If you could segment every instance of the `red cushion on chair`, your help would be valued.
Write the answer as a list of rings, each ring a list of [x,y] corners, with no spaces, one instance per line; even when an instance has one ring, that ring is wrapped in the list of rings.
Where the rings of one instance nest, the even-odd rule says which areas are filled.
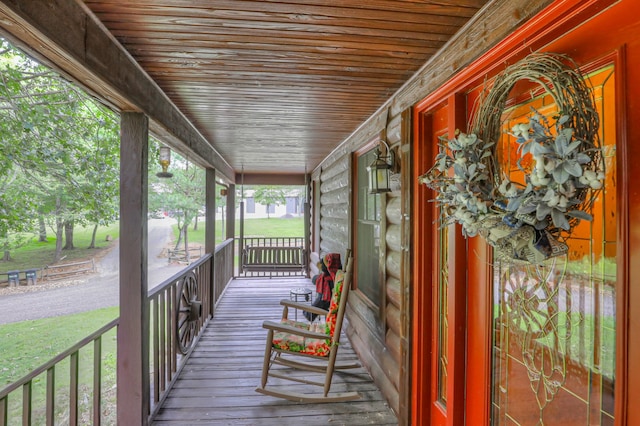
[[[335,276],[335,280],[332,298],[328,313],[326,317],[326,328],[325,333],[330,336],[333,336],[335,329],[338,311],[343,288],[344,280],[344,273],[342,270],[338,270]]]
[[[327,356],[329,352],[329,339],[321,339],[305,338],[301,336],[284,332],[275,332],[272,344],[274,348],[287,351],[322,356]],[[312,331],[320,333],[324,333],[324,325],[316,321],[312,324],[292,321],[294,320],[284,319],[280,323],[298,328]]]

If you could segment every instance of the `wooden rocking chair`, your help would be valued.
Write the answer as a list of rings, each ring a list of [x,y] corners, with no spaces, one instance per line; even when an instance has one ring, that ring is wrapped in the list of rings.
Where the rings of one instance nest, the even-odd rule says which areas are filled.
[[[262,327],[268,330],[261,385],[256,392],[297,402],[307,402],[311,403],[345,401],[360,399],[358,392],[329,393],[335,369],[359,368],[360,364],[356,362],[346,363],[337,363],[336,359],[344,316],[351,283],[353,258],[348,257],[344,271],[340,270],[336,273],[331,304],[328,311],[301,303],[285,300],[280,302],[284,307],[281,322],[265,321]],[[268,377],[276,378],[323,387],[323,393],[301,393],[284,391],[267,386]],[[294,308],[317,314],[326,316],[326,324],[306,323],[296,322],[287,319],[288,308]],[[324,374],[325,378],[324,383],[272,370],[273,365],[280,365],[298,370]],[[301,356],[303,360],[290,359]]]

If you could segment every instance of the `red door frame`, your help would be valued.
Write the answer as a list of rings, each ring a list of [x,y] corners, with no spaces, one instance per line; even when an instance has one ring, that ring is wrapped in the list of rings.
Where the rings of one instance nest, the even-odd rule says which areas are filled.
[[[445,101],[451,102],[456,93],[462,93],[482,76],[495,74],[504,63],[512,63],[558,38],[618,1],[612,0],[558,0],[553,3],[418,104],[414,109],[414,141],[413,178],[415,183],[419,175],[431,166],[434,153],[431,148],[428,110]],[[451,390],[452,399],[446,410],[453,415],[446,423],[456,420],[475,425],[489,424],[491,333],[491,304],[487,263],[490,254],[484,243],[477,238],[468,240],[468,250],[475,256],[469,256],[467,272],[483,285],[474,285],[467,289],[468,310],[462,324],[456,324],[454,331],[461,325],[467,346],[458,344],[457,351],[462,353],[450,353],[459,365],[463,365],[450,385],[457,388]],[[431,417],[431,385],[435,378],[431,371],[433,339],[433,307],[431,274],[434,245],[433,223],[435,218],[431,193],[422,185],[416,185],[413,195],[413,264],[412,315],[412,379],[411,424],[418,425],[429,424]],[[627,402],[640,394],[640,386],[631,386],[631,377],[640,378],[640,367],[630,363],[629,359],[640,359],[631,354],[640,355],[640,346],[633,343],[629,322],[640,317],[640,297],[629,288],[629,266],[619,268],[617,361],[616,380],[616,424],[624,425],[640,416]],[[634,205],[640,205],[640,194],[632,200],[627,200],[627,186],[626,145],[622,143],[619,150],[618,182],[619,208],[619,266],[629,265],[630,241],[628,221]],[[625,125],[619,124],[619,141],[625,141],[627,129]],[[620,115],[626,115],[625,100],[620,99]],[[456,293],[452,302],[457,307],[460,302]],[[460,273],[454,267],[455,281],[458,282]],[[455,320],[459,321],[460,310],[455,310]],[[466,391],[474,397],[463,398]],[[452,115],[459,109],[452,107]],[[457,284],[456,289],[466,288]]]

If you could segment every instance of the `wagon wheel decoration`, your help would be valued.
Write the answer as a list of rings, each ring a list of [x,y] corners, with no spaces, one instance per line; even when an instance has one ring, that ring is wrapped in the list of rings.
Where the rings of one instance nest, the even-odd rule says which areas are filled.
[[[182,354],[186,354],[192,346],[198,330],[199,321],[202,315],[202,303],[198,298],[198,284],[195,274],[192,272],[185,277],[178,287],[177,297],[176,322],[176,341],[179,349]]]

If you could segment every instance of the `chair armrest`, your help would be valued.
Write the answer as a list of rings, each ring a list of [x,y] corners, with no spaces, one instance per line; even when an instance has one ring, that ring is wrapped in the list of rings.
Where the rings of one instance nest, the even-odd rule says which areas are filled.
[[[263,321],[263,328],[272,330],[277,331],[284,332],[308,338],[323,339],[330,339],[331,337],[323,333],[319,333],[299,328],[289,325],[271,321]]]
[[[321,315],[327,315],[328,311],[305,303],[292,301],[287,299],[282,299],[280,302],[281,305],[289,308],[293,308],[302,310],[316,314]]]

